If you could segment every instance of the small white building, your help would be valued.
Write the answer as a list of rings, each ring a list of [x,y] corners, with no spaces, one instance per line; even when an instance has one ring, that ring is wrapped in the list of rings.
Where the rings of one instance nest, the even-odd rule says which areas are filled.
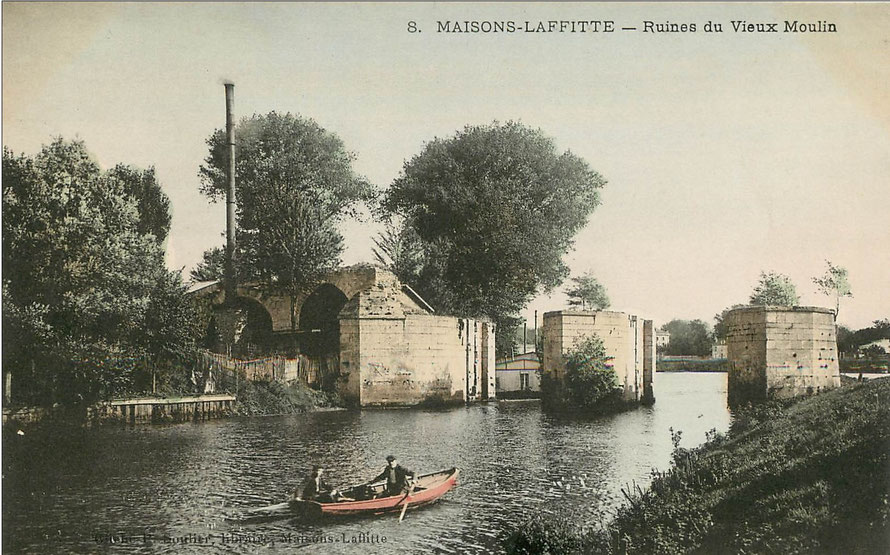
[[[728,348],[725,339],[721,339],[716,342],[712,347],[711,356],[712,359],[726,359],[728,355]]]
[[[496,397],[501,398],[511,398],[538,397],[540,390],[540,371],[541,365],[540,360],[536,352],[530,352],[509,358],[498,359],[495,364],[496,384]]]
[[[879,347],[883,349],[885,353],[890,353],[890,339],[880,339],[860,346],[859,351],[861,352],[871,347]]]

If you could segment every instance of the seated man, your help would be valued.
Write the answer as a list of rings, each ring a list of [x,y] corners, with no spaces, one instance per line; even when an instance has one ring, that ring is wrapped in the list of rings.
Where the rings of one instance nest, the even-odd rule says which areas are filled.
[[[333,495],[336,495],[336,490],[334,490],[323,481],[322,476],[324,470],[321,466],[315,465],[312,469],[312,474],[306,481],[303,487],[301,496],[295,490],[294,495],[295,498],[307,501],[329,502],[333,500]]]
[[[408,489],[408,482],[407,478],[409,475],[412,479],[416,476],[414,472],[399,465],[395,456],[391,455],[386,457],[387,465],[383,472],[372,480],[371,483],[386,479],[386,489],[383,494],[385,496],[392,496],[407,493]]]

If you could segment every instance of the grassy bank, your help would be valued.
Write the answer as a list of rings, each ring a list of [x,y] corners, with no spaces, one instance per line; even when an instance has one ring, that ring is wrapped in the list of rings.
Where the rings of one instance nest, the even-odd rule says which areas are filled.
[[[625,492],[627,500],[612,522],[603,528],[557,520],[535,519],[508,539],[509,553],[885,553],[890,551],[890,378],[841,388],[815,397],[794,402],[774,402],[747,410],[736,418],[727,436],[711,434],[707,443],[694,450],[680,449],[677,436],[671,470],[655,474],[649,489]]]
[[[321,408],[341,406],[341,401],[337,395],[312,389],[301,383],[284,384],[276,381],[246,381],[241,383],[237,395],[235,410],[236,415],[243,416],[257,416],[283,414],[293,414]]]
[[[727,372],[729,367],[728,359],[704,359],[698,360],[694,359],[682,360],[667,360],[659,359],[656,363],[656,371],[661,372]]]

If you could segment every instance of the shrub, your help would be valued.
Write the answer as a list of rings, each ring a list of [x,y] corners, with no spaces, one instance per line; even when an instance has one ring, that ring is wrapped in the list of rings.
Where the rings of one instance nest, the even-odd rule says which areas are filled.
[[[525,522],[521,527],[510,535],[506,542],[506,551],[511,555],[557,555],[586,552],[587,543],[585,534],[575,523],[564,517],[555,517],[538,515]]]
[[[563,379],[557,379],[545,372],[540,375],[541,396],[545,408],[554,409],[580,409],[585,412],[605,412],[619,409],[621,405],[621,388],[618,383],[617,375],[609,363],[612,358],[607,356],[602,340],[594,334],[585,338],[574,348],[562,356],[565,370]]]
[[[584,339],[578,346],[564,355],[566,389],[570,400],[574,406],[584,409],[598,408],[601,404],[615,399],[620,391],[617,376],[613,368],[607,364],[610,359],[606,354],[602,340],[598,336],[594,335]]]

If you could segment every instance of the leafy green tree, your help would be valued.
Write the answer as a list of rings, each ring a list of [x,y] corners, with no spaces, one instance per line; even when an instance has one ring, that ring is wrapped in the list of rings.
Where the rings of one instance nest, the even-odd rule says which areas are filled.
[[[874,321],[872,326],[854,331],[851,331],[844,326],[838,326],[837,339],[838,337],[838,347],[840,351],[848,353],[855,353],[862,346],[883,339],[890,339],[890,319],[883,319]]]
[[[848,273],[846,269],[838,266],[834,266],[829,260],[826,260],[827,268],[824,276],[812,278],[814,283],[822,294],[834,298],[836,304],[834,313],[836,321],[839,311],[839,305],[841,297],[852,297],[851,287],[848,280]]]
[[[403,282],[417,288],[420,278],[424,255],[420,241],[413,229],[404,225],[404,222],[398,224],[390,220],[385,222],[385,228],[374,239],[375,247],[372,251],[378,264],[392,272]]]
[[[313,120],[290,114],[271,113],[243,118],[236,127],[237,249],[239,272],[242,277],[261,280],[291,298],[291,328],[296,329],[296,298],[313,287],[327,272],[338,265],[343,248],[343,240],[335,225],[344,217],[355,214],[359,203],[373,200],[374,192],[367,180],[354,173],[352,166],[355,155],[347,151],[338,136],[322,128]],[[223,130],[217,130],[208,138],[209,153],[199,171],[202,192],[213,200],[224,199],[226,187],[226,138]]]
[[[600,202],[599,191],[606,182],[584,160],[569,152],[559,153],[553,141],[541,131],[513,122],[468,127],[446,139],[436,138],[426,144],[421,153],[409,160],[386,194],[382,207],[391,213],[400,215],[419,238],[424,253],[415,288],[440,311],[466,317],[488,317],[498,323],[498,338],[511,338],[512,320],[539,290],[548,291],[559,285],[569,272],[561,257],[573,246],[573,236],[585,225],[591,212]],[[508,346],[501,344],[498,348],[502,354]]]
[[[605,400],[616,395],[621,391],[614,369],[609,365],[610,357],[607,356],[603,342],[598,336],[594,335],[584,339],[580,344],[564,355],[566,384],[575,405],[583,409],[595,408]]]
[[[846,354],[851,354],[856,350],[856,346],[853,344],[854,338],[854,331],[843,325],[838,325],[836,331],[836,336],[838,347],[838,352]]]
[[[741,304],[736,304],[726,308],[724,310],[714,316],[715,323],[713,331],[714,339],[721,340],[726,338],[728,330],[724,321],[727,313],[731,310],[745,306]]]
[[[668,345],[662,350],[663,354],[675,356],[705,356],[710,355],[712,346],[711,331],[707,323],[698,319],[692,321],[675,319],[662,326],[662,330],[670,333],[670,339]]]
[[[148,312],[159,307],[156,293],[159,282],[174,279],[164,267],[163,252],[158,237],[139,213],[139,200],[118,171],[102,172],[81,142],[56,139],[33,157],[3,151],[3,366],[12,370],[20,400],[37,403],[81,399],[88,400],[110,395],[131,385],[137,362],[154,348],[140,338],[147,333],[163,333],[153,329]],[[176,328],[188,326],[186,315],[168,326]]]
[[[223,280],[225,272],[225,251],[224,247],[215,247],[207,250],[203,253],[202,260],[190,273],[190,279],[197,282],[206,281]]]
[[[886,350],[879,345],[870,345],[870,346],[863,348],[862,352],[865,357],[870,359],[880,357],[886,354]]]
[[[157,180],[154,166],[144,170],[127,165],[119,164],[107,172],[108,177],[120,183],[124,187],[124,192],[137,201],[138,221],[137,230],[141,233],[154,235],[158,243],[163,243],[167,238],[171,224],[170,201]]]
[[[149,293],[148,305],[142,315],[141,325],[134,341],[136,348],[142,351],[149,371],[153,377],[152,390],[157,390],[157,377],[160,377],[160,384],[167,384],[178,377],[182,384],[184,375],[180,370],[190,363],[197,343],[205,333],[196,302],[188,293],[180,272],[163,271],[158,274]]]
[[[607,310],[610,306],[610,301],[605,288],[592,274],[590,271],[581,276],[572,278],[574,285],[566,291],[569,301],[569,306],[580,306],[582,310]]]
[[[799,302],[799,297],[796,292],[796,287],[787,275],[771,272],[761,272],[759,281],[751,295],[749,301],[750,305],[781,306],[796,306]]]

